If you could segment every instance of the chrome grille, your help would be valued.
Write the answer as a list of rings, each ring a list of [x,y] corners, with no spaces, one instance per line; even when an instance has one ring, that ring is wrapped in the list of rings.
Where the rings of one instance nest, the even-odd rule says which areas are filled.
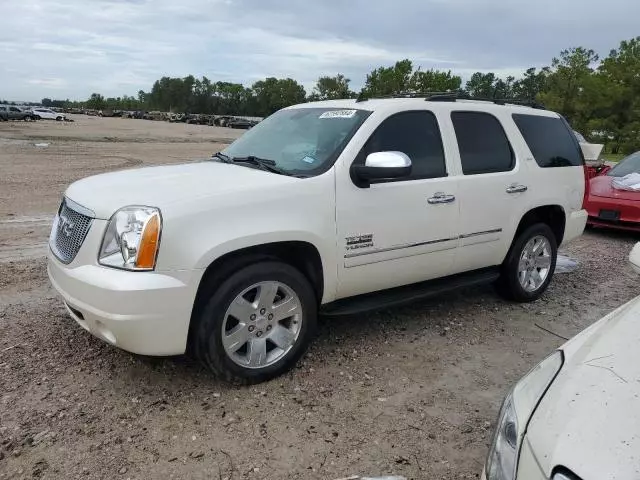
[[[84,241],[92,223],[92,217],[84,214],[77,211],[79,206],[74,209],[70,202],[65,199],[61,205],[58,214],[54,221],[50,241],[50,246],[53,252],[60,261],[66,264],[70,263],[76,256]]]

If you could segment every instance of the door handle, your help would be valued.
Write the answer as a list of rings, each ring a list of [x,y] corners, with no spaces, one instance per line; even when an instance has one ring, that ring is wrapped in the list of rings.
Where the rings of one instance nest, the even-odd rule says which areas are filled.
[[[429,204],[444,204],[451,203],[455,201],[455,196],[453,195],[449,195],[442,192],[437,192],[431,197],[427,200]]]
[[[521,193],[528,191],[528,187],[524,185],[514,184],[507,187],[506,192],[510,194]]]

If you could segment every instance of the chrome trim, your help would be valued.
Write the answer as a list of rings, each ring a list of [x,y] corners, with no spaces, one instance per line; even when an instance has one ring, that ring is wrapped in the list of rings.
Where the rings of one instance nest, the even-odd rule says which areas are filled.
[[[409,157],[405,153],[397,151],[385,151],[381,152],[375,152],[368,155],[365,160],[365,166],[375,168],[402,168],[411,167],[412,163]]]
[[[94,219],[96,218],[95,212],[77,203],[65,196],[64,201],[68,207],[76,212],[91,218]]]
[[[351,258],[366,255],[386,252],[429,245],[433,244],[442,243],[450,241],[454,241],[458,239],[456,236],[455,238],[451,238],[434,240],[430,241],[407,244],[384,248],[377,249],[364,252],[358,252],[346,254],[344,258]]]
[[[460,235],[459,239],[464,239],[477,236],[490,234],[503,232],[501,228],[497,229],[496,229],[479,232],[475,232],[473,233]]]
[[[506,192],[510,194],[521,193],[528,191],[528,187],[524,185],[523,185],[514,184],[507,187]]]
[[[433,252],[419,252],[413,253],[399,257],[376,260],[365,263],[354,265],[345,265],[344,268],[348,269],[353,268],[376,264],[379,263],[388,262],[400,259],[404,259],[412,257],[417,256],[438,252],[443,252],[455,249],[458,246],[452,245],[452,246],[444,248],[439,249]],[[378,253],[377,251],[373,253]]]
[[[357,252],[345,254],[344,258],[352,258],[361,256],[374,254],[398,250],[423,246],[452,241],[456,241],[456,240],[502,232],[502,228],[498,229],[495,229],[467,234],[464,234],[457,237],[421,242],[399,245],[391,247],[375,249],[364,252]]]
[[[452,203],[456,200],[454,195],[446,194],[442,192],[437,192],[431,197],[427,199],[428,203],[433,205],[436,204],[443,204]]]

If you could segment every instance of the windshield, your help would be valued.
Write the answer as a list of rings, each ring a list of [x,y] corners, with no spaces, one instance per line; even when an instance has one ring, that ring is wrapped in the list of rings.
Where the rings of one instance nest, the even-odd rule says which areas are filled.
[[[275,161],[277,169],[292,175],[313,176],[322,173],[330,168],[355,133],[371,112],[363,110],[328,108],[300,108],[279,111],[264,120],[250,130],[221,152],[232,158],[256,157]]]
[[[619,177],[623,177],[629,174],[634,173],[640,173],[640,151],[630,155],[622,160],[608,172],[608,176]]]

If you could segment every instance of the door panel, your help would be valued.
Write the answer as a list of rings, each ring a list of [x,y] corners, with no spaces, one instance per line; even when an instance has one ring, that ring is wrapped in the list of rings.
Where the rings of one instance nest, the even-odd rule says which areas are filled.
[[[368,188],[357,188],[345,169],[336,179],[338,253],[341,259],[338,272],[339,281],[337,299],[441,277],[451,273],[458,244],[458,178],[447,176],[447,166],[438,123],[434,115],[427,111],[413,111],[394,114],[384,119],[370,136],[354,163],[364,163],[367,155],[377,151],[401,151],[412,160],[412,176],[405,180],[373,184]]]
[[[368,189],[345,190],[339,193],[338,202],[338,237],[343,260],[339,277],[339,298],[431,279],[450,274],[458,241],[456,233],[458,214],[458,206],[456,202],[434,205],[427,203],[429,198],[440,192],[455,196],[457,192],[457,180],[453,178],[421,180],[374,185]]]
[[[521,158],[516,154],[517,148],[513,149],[514,126],[508,117],[480,112],[453,111],[451,116],[462,170],[459,180],[459,195],[460,212],[459,223],[460,247],[453,270],[457,273],[501,264],[510,246],[517,223],[516,219],[524,209],[529,195],[526,171]]]

